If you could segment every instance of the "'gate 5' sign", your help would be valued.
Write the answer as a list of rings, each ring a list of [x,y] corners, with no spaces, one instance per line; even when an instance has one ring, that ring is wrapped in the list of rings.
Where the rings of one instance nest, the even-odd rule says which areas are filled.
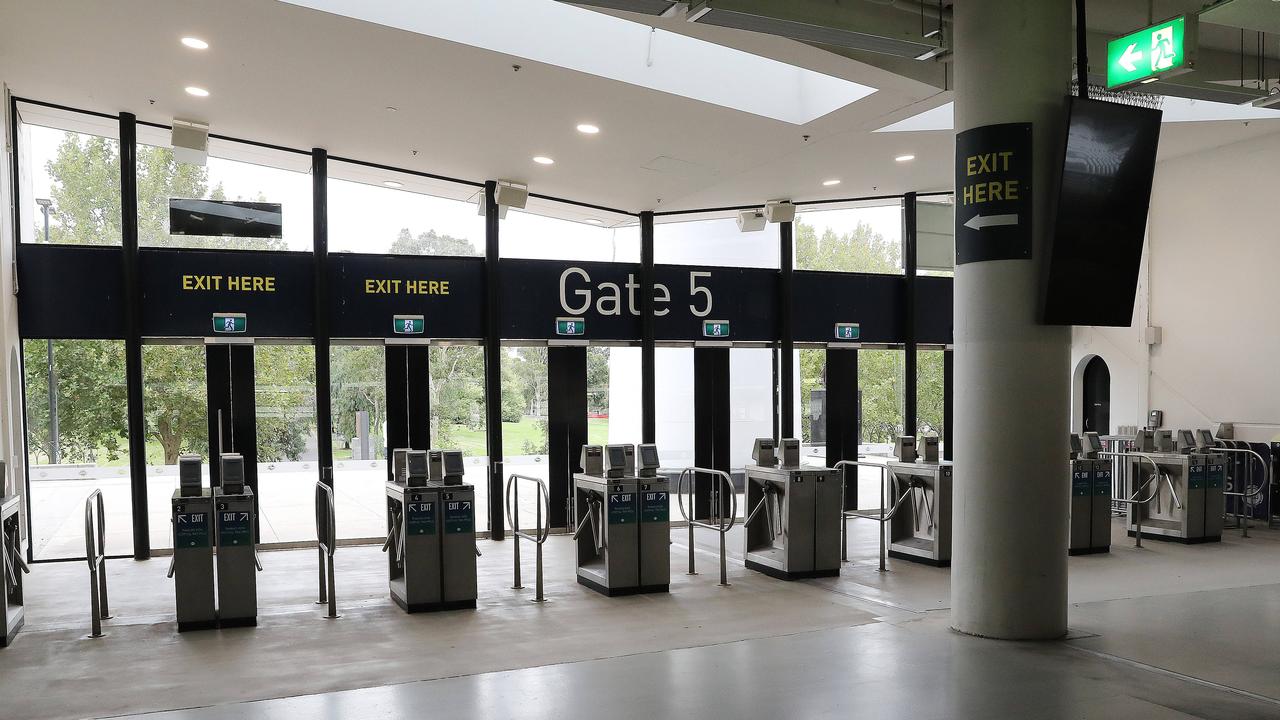
[[[1032,200],[1032,125],[1027,122],[977,127],[957,135],[955,238],[956,264],[993,260],[1031,258]]]

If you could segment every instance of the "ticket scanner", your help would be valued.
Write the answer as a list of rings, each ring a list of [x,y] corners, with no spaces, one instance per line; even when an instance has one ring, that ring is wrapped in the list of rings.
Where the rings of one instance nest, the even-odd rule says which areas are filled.
[[[1098,457],[1103,447],[1097,432],[1086,432],[1083,438],[1075,434],[1070,435],[1071,445],[1070,459],[1071,487],[1069,555],[1078,555],[1110,552],[1111,521],[1112,465],[1111,460]]]
[[[221,486],[213,489],[217,584],[217,614],[219,627],[253,626],[257,624],[256,572],[260,569],[256,551],[256,510],[253,490],[244,483],[244,459],[239,453],[223,453],[219,458]]]
[[[1140,524],[1142,537],[1191,544],[1220,541],[1225,503],[1222,493],[1225,476],[1226,457],[1203,445],[1203,437],[1189,430],[1179,430],[1176,438],[1170,430],[1140,430],[1135,437],[1135,445],[1143,456],[1126,457],[1130,492],[1151,498],[1147,503],[1128,505],[1127,530],[1129,536],[1136,536]]]
[[[462,482],[464,471],[461,452],[405,449],[403,467],[386,485],[388,537],[382,548],[388,553],[389,592],[394,602],[408,613],[425,612],[476,607],[476,549],[474,531],[474,488]]]
[[[753,445],[753,463],[745,466],[746,486],[745,562],[747,568],[784,580],[837,576],[840,568],[840,535],[842,488],[840,476],[826,467],[807,467],[800,465],[800,440],[792,438],[782,439],[776,446],[772,438],[758,438]]]
[[[606,596],[669,591],[669,480],[658,474],[659,462],[656,446],[651,444],[636,446],[628,444],[611,444],[606,446],[584,445],[580,454],[580,471],[573,476],[573,514],[577,581],[581,584]]]
[[[179,485],[171,499],[171,530],[174,550],[167,575],[174,580],[177,628],[179,632],[217,628],[214,550],[214,501],[212,491],[202,484],[202,456],[185,454],[178,458]]]
[[[917,454],[916,438],[912,436],[899,436],[895,442],[896,459],[886,462],[893,498],[903,498],[886,530],[889,534],[888,556],[943,567],[951,565],[951,549],[952,464],[948,461],[924,461]],[[936,438],[932,455],[936,458]]]
[[[442,522],[440,539],[441,573],[442,583],[441,598],[443,609],[476,608],[477,580],[476,559],[478,555],[475,532],[475,487],[464,482],[465,470],[463,452],[454,450],[440,451],[440,464],[431,468],[439,473],[430,478],[429,487],[438,488]]]

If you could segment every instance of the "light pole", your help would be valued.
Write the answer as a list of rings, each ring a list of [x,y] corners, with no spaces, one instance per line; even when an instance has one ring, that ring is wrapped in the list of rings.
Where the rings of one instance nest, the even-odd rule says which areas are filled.
[[[48,383],[50,460],[51,464],[58,464],[60,460],[60,440],[57,403],[57,379],[54,361],[54,354],[53,341],[50,337],[47,341],[47,371]],[[51,199],[44,198],[35,200],[41,209],[43,217],[44,243],[49,244],[49,214],[52,203]]]

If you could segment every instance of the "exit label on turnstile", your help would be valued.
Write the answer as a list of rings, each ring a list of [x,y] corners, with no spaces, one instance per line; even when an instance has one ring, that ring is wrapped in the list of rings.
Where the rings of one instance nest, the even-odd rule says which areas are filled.
[[[1190,464],[1188,474],[1188,489],[1203,489],[1205,486],[1205,466],[1201,464]]]
[[[198,513],[179,513],[175,515],[175,543],[177,548],[201,548],[208,547],[210,542],[209,523],[209,514],[204,512]]]
[[[669,522],[669,494],[664,491],[649,491],[640,493],[641,501],[641,522],[647,523],[654,522]]]
[[[474,510],[472,501],[460,499],[456,500],[448,499],[443,501],[445,532],[447,534],[468,533],[473,532],[474,524]]]
[[[420,315],[395,315],[393,318],[393,333],[397,335],[422,335],[425,331],[425,323],[424,316]]]
[[[219,547],[236,546],[252,545],[252,531],[249,512],[241,511],[227,510],[218,512],[218,543]]]
[[[634,493],[616,493],[609,495],[608,518],[608,524],[634,524],[636,520],[636,511]]]
[[[726,320],[704,320],[702,324],[702,336],[708,338],[728,338],[730,335],[730,322]]]
[[[1073,470],[1072,475],[1072,496],[1088,496],[1092,494],[1093,473],[1088,470]]]
[[[1094,494],[1100,496],[1110,496],[1112,489],[1112,472],[1110,468],[1100,469],[1095,472],[1094,483]]]
[[[247,316],[243,313],[214,313],[212,317],[213,332],[216,334],[244,334],[247,330]]]
[[[405,503],[406,521],[406,531],[408,535],[434,535],[437,531],[436,513],[434,502],[428,501],[411,502]]]
[[[560,336],[576,337],[585,335],[585,319],[580,317],[561,317],[556,319],[556,324],[555,335]]]
[[[860,339],[860,323],[835,323],[835,339],[842,341],[854,341]]]

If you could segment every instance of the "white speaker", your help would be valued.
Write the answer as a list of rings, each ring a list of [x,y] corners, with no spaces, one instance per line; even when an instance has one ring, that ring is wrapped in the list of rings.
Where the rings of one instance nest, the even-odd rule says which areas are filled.
[[[741,232],[755,232],[764,230],[766,226],[767,221],[763,211],[759,209],[751,209],[738,212],[737,224]]]
[[[518,209],[525,209],[529,193],[527,184],[515,183],[510,181],[498,180],[495,192],[495,199],[500,207],[510,207]]]
[[[208,150],[208,139],[209,125],[198,121],[182,120],[175,118],[172,122],[171,144],[175,159],[184,163],[201,166],[206,165]]]
[[[764,215],[769,223],[774,223],[793,222],[796,214],[796,206],[788,201],[780,200],[778,201],[769,201],[764,208]]]

